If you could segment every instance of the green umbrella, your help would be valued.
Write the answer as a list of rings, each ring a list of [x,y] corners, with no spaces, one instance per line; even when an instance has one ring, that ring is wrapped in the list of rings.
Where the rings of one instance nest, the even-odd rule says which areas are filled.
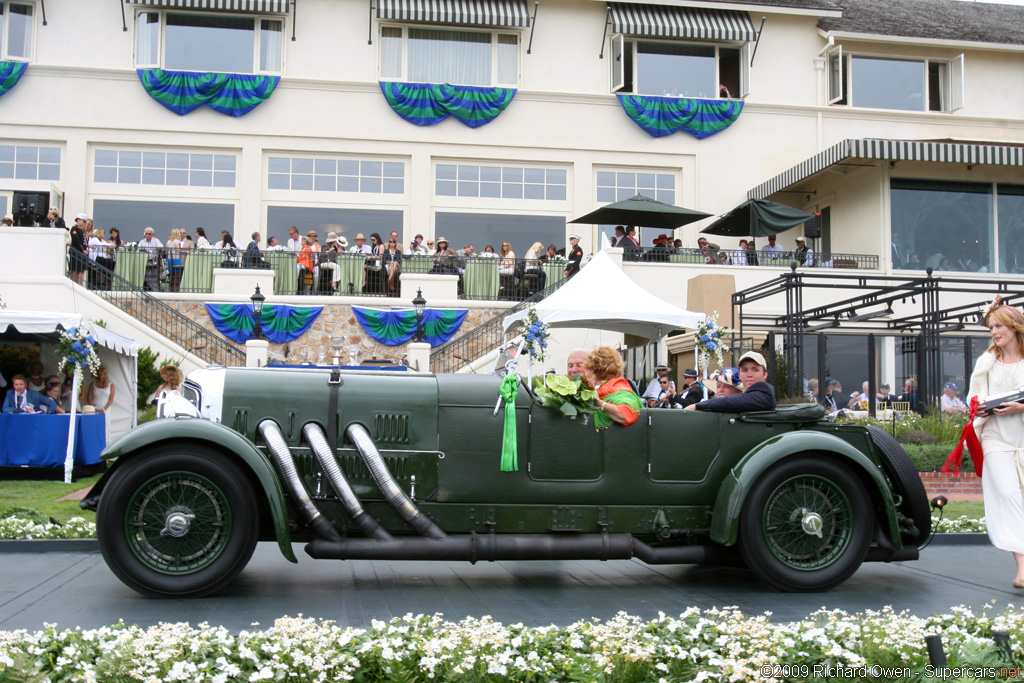
[[[672,230],[679,227],[712,216],[710,214],[668,204],[638,194],[628,199],[609,204],[570,222],[572,223],[607,224],[619,224]]]
[[[738,237],[763,237],[780,233],[802,224],[813,218],[813,214],[778,203],[760,199],[751,199],[741,204],[722,216],[700,232],[709,234]]]

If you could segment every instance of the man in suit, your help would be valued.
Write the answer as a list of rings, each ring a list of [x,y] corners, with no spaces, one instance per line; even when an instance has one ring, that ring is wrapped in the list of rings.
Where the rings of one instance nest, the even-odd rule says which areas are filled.
[[[2,413],[23,413],[27,414],[42,413],[55,413],[57,407],[55,402],[36,391],[29,390],[27,380],[24,375],[19,374],[12,377],[13,390],[8,392],[4,400],[2,408]]]
[[[898,247],[898,235],[896,231],[892,231],[891,238],[891,257],[893,270],[903,268],[903,263],[899,248]]]
[[[257,230],[251,234],[251,240],[246,249],[243,256],[243,268],[258,269],[267,268],[268,264],[264,260],[261,253],[260,246],[261,235]]]

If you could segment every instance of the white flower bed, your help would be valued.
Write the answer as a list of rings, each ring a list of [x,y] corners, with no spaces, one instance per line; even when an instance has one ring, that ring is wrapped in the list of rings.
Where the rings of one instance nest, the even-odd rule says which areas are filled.
[[[933,524],[934,530],[940,533],[956,533],[987,532],[987,524],[985,516],[975,520],[964,515],[954,518],[944,518],[936,524],[936,517],[933,517]]]
[[[62,525],[49,523],[41,524],[16,516],[0,519],[0,539],[71,539],[96,538],[96,526],[94,522],[88,522],[83,518],[75,516]]]
[[[163,624],[146,629],[123,624],[92,630],[57,630],[0,632],[0,680],[63,681],[122,681],[220,683],[239,681],[529,681],[546,682],[637,681],[747,681],[857,678],[861,681],[917,680],[928,664],[924,635],[941,633],[949,667],[980,667],[966,673],[941,672],[935,678],[999,679],[1014,675],[998,671],[1020,666],[1024,611],[1011,608],[999,615],[958,607],[945,614],[922,619],[888,609],[853,614],[823,609],[798,622],[775,624],[766,615],[749,618],[733,607],[703,611],[692,607],[675,619],[664,615],[649,622],[621,613],[608,622],[577,622],[565,628],[506,626],[486,617],[453,623],[434,617],[407,615],[387,623],[374,620],[370,629],[342,628],[329,621],[282,617],[270,629],[232,634],[222,627]],[[1015,662],[1001,652],[992,637],[995,630],[1008,630]]]

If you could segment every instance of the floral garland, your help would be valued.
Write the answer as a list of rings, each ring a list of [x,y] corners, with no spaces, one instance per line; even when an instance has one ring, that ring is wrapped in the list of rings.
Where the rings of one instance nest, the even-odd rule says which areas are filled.
[[[532,358],[543,361],[545,357],[545,350],[548,344],[547,339],[549,335],[546,324],[541,321],[535,308],[530,308],[520,322],[518,332],[524,339],[523,349],[528,352]]]
[[[87,366],[92,374],[96,375],[101,364],[100,360],[95,351],[94,346],[96,342],[95,338],[84,329],[72,327],[61,333],[59,351],[62,358],[58,366],[58,372],[62,372],[67,364],[72,364],[79,368]]]
[[[723,338],[733,333],[732,329],[718,325],[718,315],[716,311],[699,324],[694,334],[694,341],[698,354],[698,363],[701,369],[707,372],[712,356],[720,367],[723,363],[723,351],[729,350],[729,346]]]

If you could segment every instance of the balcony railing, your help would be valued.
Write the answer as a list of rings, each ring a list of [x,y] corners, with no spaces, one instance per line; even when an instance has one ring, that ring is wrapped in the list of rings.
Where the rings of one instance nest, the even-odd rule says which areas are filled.
[[[768,254],[760,250],[716,249],[642,247],[637,249],[625,249],[623,256],[624,261],[637,261],[659,263],[683,263],[717,265],[789,267],[795,260],[799,267],[862,269],[879,269],[879,259],[877,255],[830,252],[800,254],[794,251],[781,251]]]

